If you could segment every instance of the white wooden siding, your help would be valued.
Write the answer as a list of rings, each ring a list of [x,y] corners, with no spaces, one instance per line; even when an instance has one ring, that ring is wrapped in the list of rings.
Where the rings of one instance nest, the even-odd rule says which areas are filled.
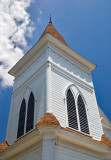
[[[53,69],[51,73],[52,85],[52,111],[55,116],[56,116],[59,121],[61,125],[66,126],[67,122],[66,116],[67,117],[65,110],[66,110],[65,102],[64,101],[65,91],[68,86],[68,85],[73,84],[79,89],[83,96],[87,104],[88,109],[88,113],[89,129],[92,137],[96,139],[100,140],[102,133],[101,125],[100,120],[100,119],[97,107],[95,95],[94,96],[93,91],[92,89],[92,93],[83,87],[77,84],[76,85],[75,79],[71,79],[64,75],[58,72]],[[87,89],[87,86],[86,87]]]
[[[26,81],[37,72],[42,65],[46,62],[46,52],[43,50],[41,51],[34,56],[33,59],[29,60],[31,61],[27,63],[29,64],[27,64],[19,71],[18,72],[15,79],[14,84],[14,88],[13,86],[14,90],[15,90]]]
[[[90,92],[81,87],[78,86],[78,87],[85,99],[87,104],[88,111],[87,114],[88,112],[88,117],[90,128],[89,128],[91,136],[96,139],[101,140],[101,139],[102,133],[103,135],[102,128],[100,118],[98,109],[96,99],[94,92],[94,89],[92,94],[91,92]]]
[[[12,101],[10,113],[9,118],[7,133],[7,140],[9,144],[11,144],[15,142],[17,134],[18,123],[19,113],[21,102],[24,97],[26,101],[26,105],[28,104],[29,94],[27,94],[27,92],[31,92],[31,90],[34,94],[35,100],[35,105],[34,107],[35,111],[34,116],[35,114],[34,121],[34,126],[36,125],[38,121],[42,118],[45,113],[45,97],[46,79],[46,75],[44,71],[42,74],[37,77],[36,77],[30,82],[26,85],[25,85],[23,89],[20,89],[20,91],[12,95]]]
[[[92,80],[89,70],[87,69],[82,65],[70,57],[66,55],[62,52],[56,48],[52,46],[51,47],[51,62],[52,62],[59,67],[60,67],[71,75],[75,76],[76,78],[81,80],[89,85],[93,86]]]
[[[51,74],[52,86],[52,95],[51,93],[52,99],[52,111],[59,121],[61,125],[66,126],[67,126],[67,116],[66,111],[67,107],[65,103],[65,92],[68,86],[72,84],[74,84],[78,89],[84,98],[84,99],[86,103],[88,118],[90,134],[92,137],[98,140],[100,140],[103,133],[101,122],[96,100],[95,94],[92,81],[91,75],[89,71],[87,69],[70,57],[69,57],[59,50],[52,45],[51,46],[51,56],[52,70]]]
[[[65,88],[69,83],[69,81],[57,73],[53,71],[51,72],[52,88],[52,95],[51,93],[52,101],[52,112],[56,117],[59,121],[61,125],[66,126],[66,116],[65,107],[64,94]]]
[[[46,108],[46,88],[51,90],[50,95],[52,97],[49,97],[51,102],[50,109],[52,112],[57,118],[62,126],[67,126],[67,120],[65,98],[65,92],[68,86],[72,84],[76,85],[82,94],[87,104],[88,110],[89,129],[92,137],[99,140],[102,134],[102,130],[96,99],[94,92],[93,87],[92,79],[89,70],[84,67],[80,64],[77,63],[77,62],[60,51],[52,46],[48,45],[51,49],[44,48],[38,53],[17,73],[16,78],[14,84],[14,90],[12,95],[12,99],[9,119],[7,133],[7,140],[9,144],[13,144],[16,139],[17,132],[18,122],[19,111],[22,99],[25,97],[26,103],[28,103],[29,93],[31,90],[34,94],[35,100],[35,115],[34,124],[35,124],[40,120],[47,110],[48,106]],[[50,62],[51,69],[50,78],[51,82],[51,86],[49,86],[46,82],[47,77],[46,76],[46,68],[45,63],[48,61],[49,64]]]
[[[14,158],[9,159],[12,160],[42,160],[42,146],[38,145],[40,146],[36,145],[36,147],[33,147],[24,151],[20,153],[15,156],[14,157]]]
[[[56,145],[55,160],[101,160],[99,159],[94,157],[86,154],[84,154],[80,152],[78,152],[74,150],[66,148],[62,146]]]

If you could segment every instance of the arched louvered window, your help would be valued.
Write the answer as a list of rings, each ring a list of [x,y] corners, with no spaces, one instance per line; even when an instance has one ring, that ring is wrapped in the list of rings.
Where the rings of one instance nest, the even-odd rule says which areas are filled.
[[[68,126],[72,128],[87,134],[89,134],[89,129],[87,115],[85,104],[80,94],[79,93],[79,92],[76,87],[72,86],[69,90],[68,88],[67,95],[67,110],[68,122]]]
[[[18,127],[17,138],[22,137],[20,136],[24,135],[25,119],[26,105],[25,99],[23,99],[22,103],[20,108],[19,117]]]
[[[67,105],[68,119],[69,127],[73,128],[78,130],[78,126],[77,117],[76,109],[74,97],[70,89],[69,89],[67,93]]]
[[[32,92],[31,92],[28,103],[27,117],[26,130],[26,132],[31,131],[29,130],[33,129],[34,123],[34,96]]]
[[[79,95],[77,100],[78,108],[79,117],[80,127],[81,131],[85,133],[89,134],[89,130],[87,117],[85,105],[81,96],[82,95]]]

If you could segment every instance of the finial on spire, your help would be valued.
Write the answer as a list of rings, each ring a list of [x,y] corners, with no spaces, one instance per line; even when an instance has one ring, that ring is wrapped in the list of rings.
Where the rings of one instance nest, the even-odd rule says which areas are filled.
[[[50,23],[52,23],[51,18],[51,13],[49,18],[50,18],[49,24]]]

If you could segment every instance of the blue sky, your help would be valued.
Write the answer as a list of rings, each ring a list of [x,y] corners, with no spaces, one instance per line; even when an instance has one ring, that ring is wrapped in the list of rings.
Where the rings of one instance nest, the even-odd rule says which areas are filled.
[[[9,4],[9,10],[8,14],[13,23],[12,29],[9,24],[9,21],[2,17],[3,21],[4,27],[3,27],[6,38],[5,39],[1,38],[0,42],[4,44],[5,48],[1,47],[4,51],[4,55],[0,57],[0,66],[1,64],[0,73],[0,134],[0,144],[5,138],[9,112],[11,100],[12,84],[12,77],[8,77],[6,72],[13,66],[13,63],[16,63],[18,59],[24,55],[38,40],[47,25],[48,25],[50,12],[52,15],[52,22],[55,27],[63,37],[69,46],[73,49],[92,62],[97,65],[97,68],[92,72],[92,76],[96,94],[97,102],[100,107],[104,112],[111,122],[111,105],[110,101],[111,97],[111,44],[111,0],[55,0],[46,0],[36,1],[36,0],[31,3],[31,0],[26,0],[26,5],[21,7],[18,5],[22,0],[14,0],[18,3],[13,4],[11,10]],[[19,6],[22,14],[15,17],[16,13],[16,6]],[[1,6],[6,4],[6,2],[1,1]],[[2,14],[6,10],[2,8]],[[13,56],[11,57],[7,54],[5,53],[9,53]],[[2,35],[3,30],[2,33],[0,29],[0,35]],[[8,47],[10,43],[12,48]],[[24,24],[22,28],[20,24]],[[18,28],[16,29],[13,33],[14,28]],[[7,25],[9,28],[9,30],[7,30]],[[12,9],[15,7],[15,10]],[[15,58],[15,54],[17,55]]]

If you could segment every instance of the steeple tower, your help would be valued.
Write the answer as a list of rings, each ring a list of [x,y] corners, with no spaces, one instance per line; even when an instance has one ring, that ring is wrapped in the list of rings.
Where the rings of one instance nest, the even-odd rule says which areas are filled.
[[[53,25],[50,16],[50,20],[39,40],[8,73],[15,77],[10,111],[7,132],[6,142],[3,143],[0,150],[7,148],[2,155],[2,159],[31,159],[46,160],[75,159],[81,159],[82,156],[85,160],[91,159],[95,160],[106,159],[106,154],[110,155],[111,154],[108,147],[111,147],[111,143],[109,139],[104,136],[99,113],[93,84],[91,76],[91,71],[95,69],[97,66],[70,48],[62,37]]]

